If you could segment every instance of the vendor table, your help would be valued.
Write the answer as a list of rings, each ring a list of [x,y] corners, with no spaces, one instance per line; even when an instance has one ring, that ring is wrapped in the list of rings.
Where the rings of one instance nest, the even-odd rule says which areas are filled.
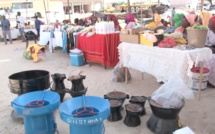
[[[47,44],[50,40],[51,39],[50,34],[50,32],[40,32],[40,39],[39,44],[42,45],[47,45]]]
[[[118,57],[118,53],[117,48],[120,43],[119,33],[114,33],[112,34],[96,34],[90,37],[86,37],[86,35],[82,36],[79,33],[77,48],[82,50],[84,53],[85,59],[89,61],[102,64],[104,66],[110,67],[114,67],[118,62],[119,61]]]
[[[120,63],[123,67],[132,68],[152,75],[156,77],[158,82],[162,81],[165,82],[174,77],[174,78],[181,77],[185,82],[187,84],[190,82],[191,78],[191,74],[190,69],[193,67],[194,63],[197,63],[201,61],[201,66],[203,66],[203,61],[206,60],[210,60],[212,57],[212,51],[208,48],[202,48],[190,50],[182,50],[171,48],[165,48],[151,47],[138,44],[124,43],[124,42],[119,45],[118,49],[120,57]]]
[[[11,39],[16,39],[19,37],[17,36],[21,36],[20,35],[19,29],[11,29]],[[24,31],[25,33],[29,31],[33,31],[37,36],[37,33],[36,29],[24,29]],[[2,31],[0,31],[0,35],[3,37]],[[8,39],[9,39],[8,35],[7,38]]]

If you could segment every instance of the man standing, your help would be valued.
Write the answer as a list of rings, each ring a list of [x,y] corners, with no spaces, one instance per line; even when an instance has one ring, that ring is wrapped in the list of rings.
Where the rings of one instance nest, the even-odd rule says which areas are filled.
[[[17,12],[17,18],[18,28],[20,32],[22,40],[22,42],[25,42],[24,31],[25,21],[23,17],[22,17],[20,12]]]
[[[5,17],[4,15],[2,21],[1,19],[2,30],[4,38],[5,46],[7,43],[7,37],[8,35],[11,45],[12,43],[11,35],[10,26],[10,21],[9,20],[5,18]]]
[[[41,22],[42,21],[38,20],[38,16],[36,16],[35,25],[35,27],[37,31],[37,39],[39,39],[40,35],[40,26]]]

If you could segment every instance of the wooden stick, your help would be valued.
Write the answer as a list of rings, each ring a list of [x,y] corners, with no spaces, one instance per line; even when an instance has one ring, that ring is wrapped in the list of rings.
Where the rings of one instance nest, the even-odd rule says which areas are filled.
[[[201,97],[201,92],[202,84],[203,70],[203,62],[201,62],[200,70],[200,74],[199,87],[199,94],[198,98],[200,101]]]
[[[127,85],[128,83],[128,68],[126,66],[125,71],[125,81]]]
[[[142,72],[142,80],[144,80],[144,72]]]

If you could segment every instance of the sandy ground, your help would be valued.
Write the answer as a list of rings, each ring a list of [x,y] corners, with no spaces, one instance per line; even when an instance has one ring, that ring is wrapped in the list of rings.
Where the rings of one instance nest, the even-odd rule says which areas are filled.
[[[68,75],[77,71],[82,70],[86,76],[86,80],[84,80],[84,84],[88,89],[87,95],[91,95],[103,97],[103,95],[115,89],[126,93],[130,95],[139,95],[150,96],[160,85],[153,76],[146,74],[144,80],[141,79],[141,74],[139,71],[131,70],[130,71],[132,75],[132,79],[129,84],[121,83],[114,83],[110,81],[112,77],[112,69],[104,69],[101,65],[97,64],[86,65],[81,67],[77,67],[71,66],[70,59],[67,54],[63,53],[59,50],[52,54],[47,51],[47,56],[46,61],[35,63],[31,60],[27,60],[23,58],[22,54],[25,49],[25,43],[21,43],[21,41],[14,41],[13,44],[5,45],[1,42],[0,45],[0,86],[1,84],[0,93],[0,102],[1,106],[0,111],[0,134],[24,134],[24,125],[20,122],[16,122],[11,118],[11,114],[12,108],[10,104],[13,99],[17,97],[17,95],[11,93],[8,87],[8,76],[14,73],[26,70],[37,69],[41,69],[48,70],[50,74],[57,73],[64,73]],[[202,93],[202,100],[193,99],[195,100],[186,100],[185,106],[180,113],[180,119],[183,126],[188,126],[197,134],[215,134],[215,118],[214,114],[215,108],[214,101],[215,103],[215,89],[208,89]],[[149,118],[151,114],[151,110],[147,102],[145,106],[147,114],[141,118],[141,125],[134,128],[128,127],[123,124],[123,120],[114,123],[105,121],[106,134],[117,134],[121,133],[126,134],[152,134],[148,128],[146,127],[146,123]],[[69,134],[69,125],[65,123],[60,119],[59,114],[57,109],[55,113],[56,118],[57,128],[61,134]],[[71,88],[71,83],[65,79],[65,84],[67,88]],[[65,100],[71,99],[71,95],[67,94]],[[122,112],[123,117],[125,117],[125,109]],[[128,103],[127,99],[124,104]]]

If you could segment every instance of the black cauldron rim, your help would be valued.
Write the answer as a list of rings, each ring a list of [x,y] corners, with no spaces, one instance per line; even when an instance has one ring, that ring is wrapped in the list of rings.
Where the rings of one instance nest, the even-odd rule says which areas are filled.
[[[185,101],[186,100],[182,99],[182,104],[178,107],[173,108],[175,107],[173,107],[167,108],[155,105],[154,105],[151,103],[149,102],[152,100],[151,97],[148,97],[148,101],[151,108],[151,106],[155,107],[167,110],[175,110],[182,109],[185,105]]]
[[[147,101],[148,99],[148,97],[144,96],[131,96],[131,97],[129,101],[129,102],[133,102],[142,103]],[[132,99],[135,97],[142,97],[144,99],[142,100],[144,101],[140,102]]]
[[[42,78],[46,76],[49,76],[50,75],[49,71],[43,70],[27,70],[25,71],[21,71],[13,74],[8,77],[9,80],[17,80],[21,81],[26,80],[33,80]],[[13,77],[19,74],[26,72],[33,72],[33,71],[37,72],[36,71],[40,72],[38,71],[46,73],[48,73],[39,77],[27,79],[14,79]]]
[[[129,99],[129,95],[123,92],[115,90],[113,90],[113,91],[106,94],[104,96],[105,99],[109,99],[112,100],[110,99],[117,100],[122,100]],[[123,97],[113,97],[109,94],[113,93],[114,92],[122,93],[123,95]]]

